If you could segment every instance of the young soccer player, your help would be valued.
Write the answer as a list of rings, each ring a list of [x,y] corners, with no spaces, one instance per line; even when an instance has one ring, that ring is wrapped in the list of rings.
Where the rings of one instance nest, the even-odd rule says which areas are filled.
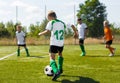
[[[112,47],[111,46],[113,39],[113,37],[112,32],[110,28],[109,23],[108,21],[104,21],[103,23],[104,27],[104,37],[103,37],[105,41],[106,45],[106,48],[108,48],[110,52],[109,56],[114,56],[115,51],[116,49]]]
[[[27,56],[31,56],[30,55],[26,46],[25,40],[26,36],[24,32],[20,29],[22,29],[22,26],[18,25],[16,27],[17,32],[16,30],[16,41],[18,46],[17,55],[18,56],[20,56],[20,48],[21,46],[24,47],[26,52]]]
[[[79,44],[82,52],[80,56],[85,56],[86,54],[85,47],[84,46],[84,42],[87,32],[88,29],[86,24],[82,22],[82,19],[80,18],[78,18],[77,23],[78,21],[77,29],[79,37]]]
[[[62,53],[64,46],[64,36],[66,25],[62,21],[57,19],[56,13],[54,11],[50,11],[48,14],[48,16],[47,16],[49,21],[46,27],[46,30],[38,34],[39,35],[41,35],[51,32],[50,43],[49,56],[50,54],[50,66],[52,67],[54,74],[52,80],[54,81],[59,77],[62,72],[63,74],[63,59],[64,61],[62,54]],[[56,53],[58,53],[58,65],[56,64],[55,57]],[[76,36],[77,34],[74,26],[72,26],[73,29],[75,33]]]

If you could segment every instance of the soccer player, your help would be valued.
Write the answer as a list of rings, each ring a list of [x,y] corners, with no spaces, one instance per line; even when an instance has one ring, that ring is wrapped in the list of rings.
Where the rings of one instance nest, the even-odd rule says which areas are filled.
[[[106,45],[106,48],[108,48],[110,52],[109,56],[114,56],[115,51],[116,49],[112,47],[111,46],[113,39],[113,37],[112,32],[110,28],[109,23],[108,21],[104,21],[103,23],[104,27],[104,37],[103,37],[105,41]]]
[[[64,61],[62,54],[62,53],[64,46],[64,35],[66,27],[65,23],[60,20],[58,20],[55,12],[54,11],[50,11],[47,16],[49,21],[46,27],[46,30],[38,34],[39,36],[47,33],[51,32],[50,43],[49,56],[50,54],[50,66],[52,67],[54,74],[52,80],[54,81],[59,77],[62,72],[63,74],[63,59]],[[56,64],[55,57],[56,53],[58,53],[58,65]],[[73,29],[75,33],[76,36],[77,34],[74,26],[72,26]]]
[[[78,35],[79,39],[79,44],[82,52],[80,56],[85,56],[86,54],[85,47],[84,46],[84,42],[87,32],[88,29],[86,24],[82,22],[82,20],[83,19],[79,18],[77,20],[78,23],[77,28],[78,33],[79,37]]]
[[[22,26],[18,25],[16,27],[17,32],[16,30],[16,41],[18,46],[17,55],[18,56],[20,56],[20,48],[21,46],[24,47],[28,58],[29,55],[30,57],[30,55],[26,46],[25,40],[26,36],[24,32],[20,29],[22,29]]]

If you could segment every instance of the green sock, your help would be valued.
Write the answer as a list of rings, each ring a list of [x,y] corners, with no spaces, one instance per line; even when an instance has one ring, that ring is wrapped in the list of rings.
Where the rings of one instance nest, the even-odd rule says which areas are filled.
[[[63,62],[63,57],[58,56],[58,69],[61,70],[62,70]]]
[[[20,49],[18,49],[17,52],[17,56],[20,56]]]
[[[25,49],[26,51],[27,56],[31,56],[29,54],[29,52],[27,48]]]
[[[80,45],[80,47],[82,51],[82,52],[86,52],[85,51],[84,45]]]
[[[57,65],[55,61],[56,60],[52,60],[50,61],[50,65],[52,68],[54,73],[56,74],[58,70]]]

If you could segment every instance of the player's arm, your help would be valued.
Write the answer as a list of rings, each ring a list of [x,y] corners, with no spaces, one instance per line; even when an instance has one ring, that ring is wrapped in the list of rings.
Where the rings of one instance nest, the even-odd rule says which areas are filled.
[[[113,33],[111,29],[112,39],[116,38],[115,37]]]
[[[26,42],[26,34],[27,33],[23,32],[24,42]]]
[[[18,42],[17,37],[17,36],[15,36],[15,41],[17,45],[17,40]]]
[[[78,36],[78,32],[75,27],[76,26],[72,25],[71,26],[74,32],[74,38],[77,38]]]
[[[24,36],[24,42],[26,42],[26,36]]]
[[[103,36],[104,41],[106,38],[106,36]]]
[[[50,30],[46,30],[42,32],[41,32],[38,34],[39,36],[44,35],[50,32]]]
[[[86,27],[85,30],[85,34],[84,34],[86,38],[88,31],[88,27]]]

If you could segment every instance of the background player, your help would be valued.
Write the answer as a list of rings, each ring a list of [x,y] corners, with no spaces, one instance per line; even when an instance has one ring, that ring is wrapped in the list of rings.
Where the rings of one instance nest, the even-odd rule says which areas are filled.
[[[24,32],[20,29],[22,29],[22,26],[18,25],[16,27],[17,32],[16,30],[16,41],[18,46],[17,55],[18,56],[20,56],[20,48],[21,46],[24,47],[26,52],[27,56],[31,56],[30,55],[26,46],[25,40],[26,36]]]
[[[77,23],[78,21],[77,29],[79,37],[79,44],[82,52],[80,56],[85,56],[86,54],[85,47],[84,46],[84,42],[88,29],[86,24],[82,22],[82,19],[80,18],[78,18]]]
[[[103,23],[104,27],[104,37],[103,37],[105,41],[106,45],[106,48],[108,48],[110,52],[109,56],[114,56],[115,51],[116,49],[112,47],[111,46],[113,39],[113,37],[112,32],[110,28],[109,23],[108,21],[104,21]]]

